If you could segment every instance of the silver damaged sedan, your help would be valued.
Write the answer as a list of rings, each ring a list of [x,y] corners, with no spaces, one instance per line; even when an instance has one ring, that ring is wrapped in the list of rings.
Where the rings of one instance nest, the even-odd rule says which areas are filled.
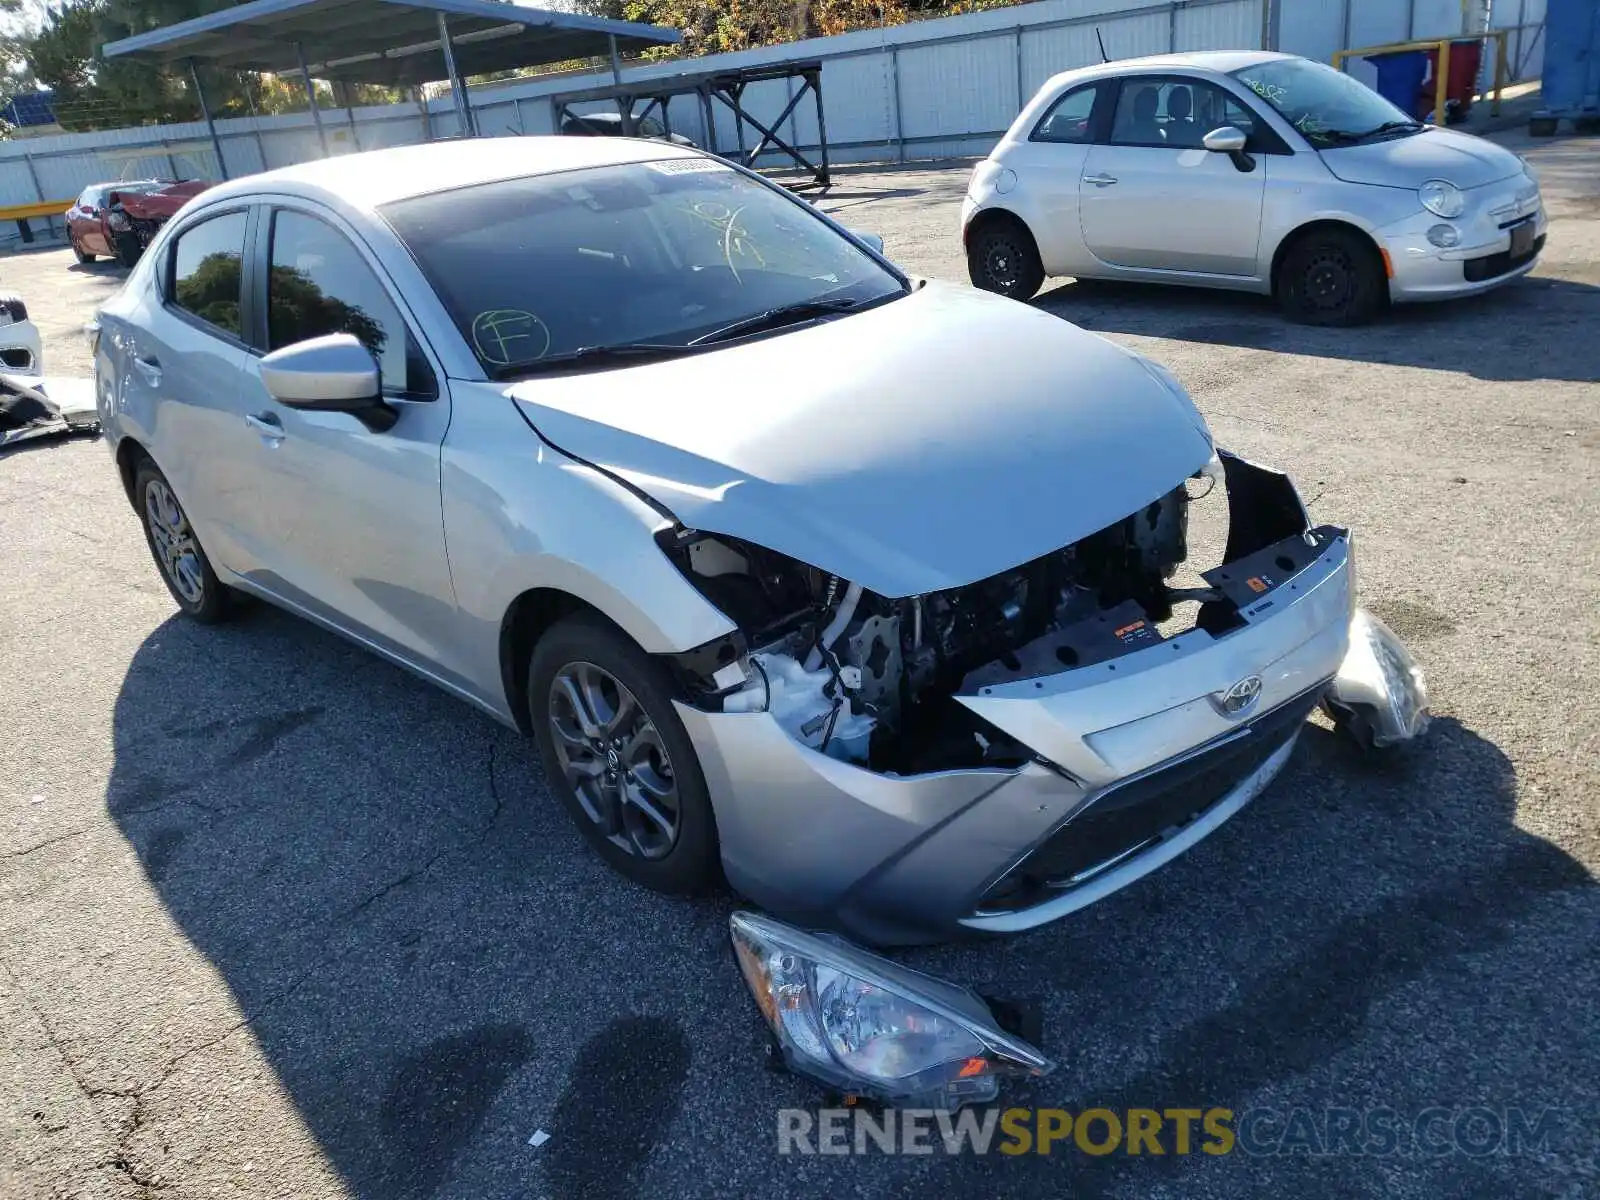
[[[1035,294],[1046,275],[1196,285],[1272,294],[1292,317],[1312,324],[1349,325],[1371,318],[1385,303],[1445,299],[1495,288],[1534,269],[1548,226],[1537,181],[1518,155],[1476,136],[1422,125],[1348,75],[1295,56],[1252,51],[1198,53],[1125,60],[1061,74],[1047,81],[971,178],[961,220],[971,279],[977,286],[1021,299]]]
[[[1123,886],[1204,837],[1265,787],[1287,760],[1304,717],[1321,702],[1374,745],[1409,737],[1425,720],[1419,673],[1378,624],[1353,616],[1349,534],[1311,523],[1287,478],[1218,450],[1182,386],[1157,365],[1037,310],[975,289],[909,280],[860,236],[759,177],[689,148],[624,138],[458,141],[329,159],[217,186],[172,220],[99,319],[97,401],[117,468],[175,602],[202,623],[225,619],[242,593],[270,600],[366,646],[536,738],[554,790],[597,853],[628,878],[663,891],[692,891],[718,878],[774,911],[891,944],[1036,927]],[[1185,544],[1189,508],[1208,497],[1232,513],[1226,548],[1197,563]]]

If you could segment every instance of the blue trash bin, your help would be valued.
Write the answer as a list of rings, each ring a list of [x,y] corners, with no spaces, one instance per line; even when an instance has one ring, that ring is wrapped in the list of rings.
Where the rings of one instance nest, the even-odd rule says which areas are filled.
[[[1580,124],[1580,130],[1600,122],[1600,6],[1593,0],[1547,0],[1542,81],[1543,106],[1530,121],[1530,132],[1537,136],[1553,134],[1560,119],[1569,118]]]
[[[1419,116],[1419,100],[1428,67],[1426,52],[1418,50],[1406,50],[1364,56],[1364,60],[1374,66],[1378,77],[1375,90],[1409,116]]]

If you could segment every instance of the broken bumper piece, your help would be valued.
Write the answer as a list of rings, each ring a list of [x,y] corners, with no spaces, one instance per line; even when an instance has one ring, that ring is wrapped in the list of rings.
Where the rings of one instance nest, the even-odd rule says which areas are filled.
[[[1368,749],[1381,750],[1407,742],[1423,734],[1430,721],[1425,675],[1398,637],[1382,621],[1364,609],[1357,609],[1351,621],[1349,650],[1327,693],[1327,704],[1337,723]]]
[[[843,1094],[907,1107],[948,1109],[995,1100],[1004,1076],[1043,1076],[1054,1065],[1020,1037],[1003,1029],[988,1005],[971,991],[923,974],[830,937],[809,934],[762,915],[740,911],[731,918],[731,936],[740,968],[789,1068]]]

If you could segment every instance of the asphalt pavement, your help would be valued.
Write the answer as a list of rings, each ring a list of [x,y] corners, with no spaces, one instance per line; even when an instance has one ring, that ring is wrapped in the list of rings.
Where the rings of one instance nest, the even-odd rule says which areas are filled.
[[[779,1154],[780,1109],[818,1109],[818,1089],[767,1067],[764,1028],[735,968],[725,931],[735,897],[669,900],[628,885],[597,862],[549,795],[532,745],[396,668],[264,604],[219,629],[183,621],[160,583],[103,445],[81,440],[21,447],[0,457],[0,1196],[10,1197],[680,1197],[724,1196],[1589,1197],[1600,1195],[1600,705],[1600,139],[1508,136],[1540,171],[1553,227],[1536,274],[1491,295],[1340,331],[1293,327],[1257,298],[1051,281],[1038,305],[1164,361],[1188,384],[1224,446],[1292,471],[1316,518],[1354,529],[1361,598],[1410,642],[1429,675],[1437,720],[1426,741],[1399,763],[1373,764],[1313,723],[1280,781],[1207,842],[1122,894],[1028,937],[906,952],[913,966],[1039,1006],[1053,1076],[1006,1091],[1004,1103],[1070,1109],[1228,1109],[1240,1134],[1231,1154],[1089,1154],[1066,1142],[1052,1154]],[[957,222],[966,164],[845,172],[823,206],[884,241],[907,269],[963,281]],[[54,250],[0,260],[0,279],[25,297],[44,330],[51,371],[87,369],[76,331],[121,275]],[[1351,1112],[1364,1132],[1393,1113],[1394,1146],[1332,1136]]]

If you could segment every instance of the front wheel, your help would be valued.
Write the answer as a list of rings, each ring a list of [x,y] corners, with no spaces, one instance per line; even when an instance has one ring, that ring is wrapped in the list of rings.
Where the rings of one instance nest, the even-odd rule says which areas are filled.
[[[617,872],[656,891],[690,894],[716,882],[720,874],[718,843],[709,793],[693,745],[673,706],[674,686],[669,672],[625,636],[595,616],[581,615],[560,620],[537,642],[529,668],[529,713],[549,784],[598,854]]]
[[[126,268],[131,269],[136,266],[142,256],[143,247],[137,234],[129,231],[124,231],[117,234],[115,240],[115,246],[117,258],[120,264]]]
[[[1018,219],[989,219],[968,238],[968,263],[970,280],[975,287],[1019,300],[1027,300],[1036,294],[1046,275],[1033,237]]]
[[[152,461],[146,459],[135,471],[134,496],[148,544],[164,583],[181,609],[188,615],[203,624],[214,624],[226,619],[232,608],[233,593],[217,577],[186,514],[165,477]]]
[[[1324,229],[1303,235],[1290,247],[1279,266],[1276,287],[1278,299],[1287,316],[1300,323],[1330,326],[1350,326],[1364,323],[1376,315],[1386,297],[1387,280],[1383,264],[1375,248],[1357,233],[1341,229]]]
[[[73,240],[71,244],[76,261],[80,264],[89,264],[95,261],[96,256],[83,250],[77,241]]]

